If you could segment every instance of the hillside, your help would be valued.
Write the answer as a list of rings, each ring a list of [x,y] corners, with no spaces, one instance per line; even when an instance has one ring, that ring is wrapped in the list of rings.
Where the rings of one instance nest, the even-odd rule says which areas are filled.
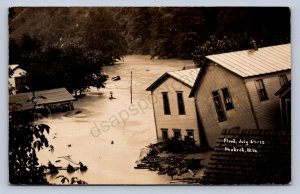
[[[88,48],[96,46],[92,43],[100,39],[108,43],[105,49],[111,49],[110,42],[112,37],[123,41],[119,42],[123,48],[120,52],[123,54],[149,54],[166,58],[192,58],[194,52],[196,48],[212,40],[212,36],[217,41],[222,41],[224,37],[243,47],[230,47],[229,50],[248,48],[250,40],[255,40],[259,47],[290,42],[290,12],[289,8],[275,7],[271,8],[255,7],[232,8],[228,7],[175,7],[171,8],[161,7],[142,7],[138,8],[128,7],[107,7],[103,8],[87,7],[65,8],[30,8],[14,8],[10,10],[12,12],[10,22],[10,38],[19,40],[24,34],[28,34],[32,37],[37,37],[48,46],[62,47],[71,44],[75,44]],[[119,44],[111,44],[115,47],[119,47]],[[114,32],[116,36],[110,36]]]

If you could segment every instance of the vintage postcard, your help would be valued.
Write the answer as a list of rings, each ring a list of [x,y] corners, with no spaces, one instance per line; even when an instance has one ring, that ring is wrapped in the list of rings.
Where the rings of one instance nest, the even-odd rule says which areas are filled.
[[[10,7],[9,11],[9,62],[8,66],[9,118],[9,182],[13,185],[194,185],[240,185],[291,184],[291,38],[290,9],[286,7]]]

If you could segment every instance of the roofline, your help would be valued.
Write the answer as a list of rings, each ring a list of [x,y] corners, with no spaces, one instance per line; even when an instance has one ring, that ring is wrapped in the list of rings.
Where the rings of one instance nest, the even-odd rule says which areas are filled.
[[[238,50],[234,51],[226,52],[215,54],[213,54],[205,56],[206,58],[212,56],[218,55],[232,53],[237,52],[250,51],[254,49],[244,49],[242,50]],[[291,43],[286,43],[282,44],[279,44],[267,46],[262,47],[258,47],[258,49],[266,48],[271,47],[273,47],[285,45],[291,45]]]
[[[53,104],[58,103],[66,102],[77,101],[75,98],[71,100],[64,100],[52,102],[40,103],[43,105]]]
[[[280,96],[281,95],[287,91],[290,91],[291,89],[291,80],[290,80],[280,88],[275,94],[276,96]]]
[[[163,78],[164,80],[167,76],[168,75],[167,72],[165,73],[156,80],[147,88],[146,87],[146,91],[152,91],[158,86],[161,81],[163,81]]]
[[[250,79],[256,77],[268,75],[279,73],[287,71],[291,71],[291,68],[287,69],[285,69],[283,70],[277,71],[266,73],[256,75],[244,77],[239,76],[242,78],[245,79]],[[228,68],[227,70],[229,71]]]
[[[189,95],[189,99],[190,98],[194,97],[197,89],[201,81],[201,79],[205,73],[206,72],[207,64],[206,64],[202,66],[201,69],[198,74],[193,86]]]
[[[267,73],[258,74],[256,75],[246,76],[242,76],[235,72],[225,67],[219,63],[216,62],[211,60],[208,58],[210,61],[211,62],[215,64],[220,66],[222,68],[230,72],[239,77],[243,79],[248,79],[261,76],[269,75],[278,73],[286,71],[291,71],[291,68],[285,69],[278,71],[271,72]],[[210,64],[209,62],[208,64]]]
[[[246,79],[250,79],[256,77],[268,75],[274,74],[287,71],[291,71],[291,68],[279,71],[272,72],[268,73],[260,74],[251,76],[243,77],[236,73],[226,68],[218,63],[215,62],[209,59],[210,61],[211,62],[218,65],[225,70],[232,73],[237,76],[244,80]],[[200,72],[199,73],[193,86],[189,96],[190,98],[195,96],[196,91],[198,86],[200,83],[201,79],[204,75],[206,71],[207,66],[211,64],[212,63],[208,63],[202,67]]]
[[[154,82],[147,88],[146,87],[146,91],[152,91],[158,87],[164,80],[170,77],[171,77],[177,81],[185,85],[190,88],[192,88],[192,86],[191,86],[179,79],[172,75],[167,72],[165,73]]]
[[[252,50],[254,49],[243,49],[245,50],[240,50],[228,52],[221,53],[215,54],[213,54],[205,56],[205,58],[209,60],[209,61],[219,65],[225,69],[235,74],[244,79],[259,76],[270,74],[284,71],[291,70],[291,68],[278,71],[277,71],[266,73],[256,75],[246,76],[242,76],[237,73],[232,71],[225,67],[221,64],[209,58],[209,57],[219,55],[233,53],[239,52],[243,52]],[[258,47],[262,49],[262,48],[277,47],[275,46],[290,45],[291,47],[291,43],[286,43],[284,44],[274,45],[262,47]]]

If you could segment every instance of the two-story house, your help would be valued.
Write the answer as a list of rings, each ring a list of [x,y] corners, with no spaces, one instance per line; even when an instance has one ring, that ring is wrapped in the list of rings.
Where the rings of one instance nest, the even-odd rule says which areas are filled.
[[[185,136],[194,139],[196,145],[200,145],[199,123],[198,122],[199,118],[197,114],[195,103],[193,98],[188,98],[192,87],[201,68],[193,69],[183,70],[177,71],[167,72],[160,77],[145,90],[147,91],[151,91],[154,112],[154,116],[156,127],[156,132],[158,141],[163,141],[173,137],[184,140]]]
[[[246,50],[206,56],[211,61],[203,67],[200,72],[191,91],[190,96],[194,98],[201,120],[209,146],[213,147],[217,141],[222,129],[236,128],[247,129],[281,129],[280,116],[280,100],[275,94],[281,87],[291,79],[291,44],[278,45],[260,48],[253,50]]]

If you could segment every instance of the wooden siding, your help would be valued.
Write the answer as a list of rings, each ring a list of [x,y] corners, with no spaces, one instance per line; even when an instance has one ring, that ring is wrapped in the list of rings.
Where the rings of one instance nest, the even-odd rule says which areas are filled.
[[[258,123],[259,130],[260,129],[280,129],[281,124],[280,123],[280,100],[278,96],[275,96],[275,93],[281,88],[278,75],[283,75],[283,73],[276,73],[276,74],[261,76],[254,78],[250,80],[246,80],[246,84],[253,106],[254,112],[256,116]],[[255,80],[257,80],[258,79],[262,79],[268,96],[268,100],[264,101],[261,102],[259,99],[256,87],[255,86]],[[290,72],[286,73],[288,79],[290,79]]]
[[[200,84],[201,87],[198,86],[195,97],[196,99],[196,103],[200,113],[200,115],[207,139],[210,147],[214,146],[222,130],[226,128],[256,128],[255,120],[253,116],[245,85],[244,84],[242,79],[236,75],[226,70],[222,67],[213,63],[211,63],[206,70],[205,76]],[[234,105],[234,109],[227,111],[224,106],[224,101],[223,105],[227,120],[222,122],[218,121],[217,115],[212,97],[212,91],[219,90],[223,102],[223,97],[221,93],[221,88],[228,87]]]
[[[203,177],[203,184],[268,184],[266,183],[286,184],[290,183],[291,179],[291,136],[290,131],[272,130],[238,129],[233,129],[229,130],[224,130],[219,138],[219,141],[211,155]],[[237,150],[242,148],[244,152],[240,151],[228,151],[225,147],[232,149],[234,146]],[[236,140],[235,144],[225,141],[226,139],[231,140]],[[242,142],[247,141],[248,145]]]
[[[170,77],[166,80],[158,87],[152,92],[153,98],[154,110],[156,123],[156,127],[158,139],[158,141],[162,141],[162,134],[161,129],[168,129],[168,136],[173,138],[173,129],[181,129],[182,138],[187,135],[187,130],[194,129],[194,136],[196,143],[196,145],[200,145],[200,139],[195,106],[194,98],[188,98],[191,88],[174,79]],[[185,109],[185,115],[179,115],[178,108],[177,99],[177,95],[176,91],[180,91],[183,92],[183,97]],[[163,105],[162,92],[168,92],[168,96],[170,105],[171,115],[165,115],[164,112]]]

